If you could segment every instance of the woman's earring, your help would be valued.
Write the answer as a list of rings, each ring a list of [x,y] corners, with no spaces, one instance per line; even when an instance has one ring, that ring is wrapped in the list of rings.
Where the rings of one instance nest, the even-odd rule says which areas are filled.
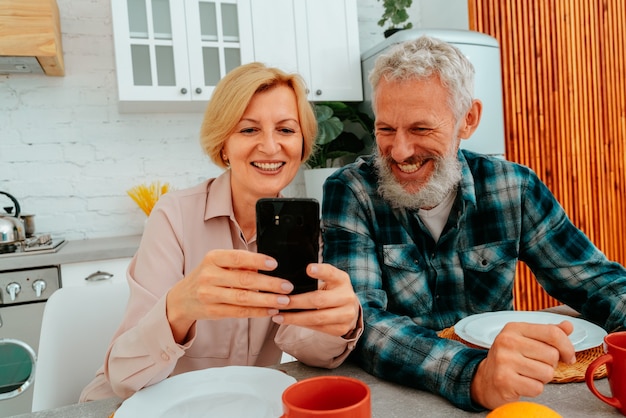
[[[223,151],[222,154],[222,158],[226,165],[229,165],[229,161],[225,153]]]

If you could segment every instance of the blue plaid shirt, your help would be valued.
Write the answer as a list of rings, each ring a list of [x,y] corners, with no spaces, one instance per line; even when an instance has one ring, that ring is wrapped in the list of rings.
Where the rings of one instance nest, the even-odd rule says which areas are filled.
[[[549,294],[582,313],[583,317],[609,330],[626,324],[626,270],[618,264],[609,261],[569,219],[551,192],[528,167],[462,150],[457,154],[462,166],[462,180],[446,225],[438,242],[433,240],[428,230],[414,211],[394,210],[377,194],[377,176],[370,156],[336,171],[325,183],[323,209],[324,243],[324,260],[349,273],[364,311],[365,330],[353,355],[364,369],[381,378],[442,395],[458,407],[468,410],[482,410],[470,398],[470,385],[478,365],[486,356],[486,350],[471,349],[456,341],[439,338],[436,333],[469,315],[483,312],[513,309],[513,287],[517,260],[526,263]]]

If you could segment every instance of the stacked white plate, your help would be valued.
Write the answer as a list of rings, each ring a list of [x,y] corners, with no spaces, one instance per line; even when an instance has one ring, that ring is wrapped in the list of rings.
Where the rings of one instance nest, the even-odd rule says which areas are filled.
[[[577,352],[596,347],[602,344],[606,331],[600,327],[588,321],[579,318],[547,312],[525,311],[497,311],[472,315],[461,320],[454,326],[455,333],[464,340],[477,346],[485,348],[490,348],[495,338],[506,324],[510,322],[522,322],[542,324],[558,324],[564,320],[571,322],[575,328],[569,337]]]

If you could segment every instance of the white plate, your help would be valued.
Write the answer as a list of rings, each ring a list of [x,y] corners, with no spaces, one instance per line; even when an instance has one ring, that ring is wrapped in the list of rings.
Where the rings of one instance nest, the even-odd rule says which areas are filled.
[[[179,418],[218,417],[276,418],[283,414],[282,393],[287,387],[296,382],[294,378],[278,370],[263,367],[241,366],[226,366],[206,369],[185,373],[171,377],[155,385],[142,389],[124,401],[114,414],[115,418],[153,417],[157,418],[174,417]]]
[[[475,317],[465,325],[464,330],[466,334],[471,336],[485,345],[491,346],[495,338],[500,332],[504,324],[499,320],[494,320],[494,316],[482,316]],[[524,315],[523,321],[526,322],[541,324],[557,324],[563,321],[558,315],[548,313],[536,312],[530,312]],[[574,329],[569,338],[573,345],[581,343],[587,336],[587,332],[586,327],[578,326],[574,323]],[[514,318],[505,318],[511,315],[510,311],[509,313],[503,314],[506,322],[518,321]],[[515,311],[514,316],[519,316]]]
[[[454,326],[455,333],[464,340],[478,346],[485,348],[490,348],[495,338],[506,324],[510,322],[523,322],[543,324],[557,324],[565,320],[570,321],[575,328],[569,337],[577,352],[596,347],[602,344],[606,331],[595,324],[579,318],[547,312],[523,311],[498,311],[472,315],[461,320]]]

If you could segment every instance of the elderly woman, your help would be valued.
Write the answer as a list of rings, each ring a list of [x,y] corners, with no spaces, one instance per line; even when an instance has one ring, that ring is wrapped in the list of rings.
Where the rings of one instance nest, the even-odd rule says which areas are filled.
[[[272,270],[278,265],[273,258],[256,252],[255,202],[262,197],[277,197],[293,179],[312,151],[317,128],[314,113],[306,98],[306,90],[301,77],[256,63],[235,68],[220,81],[206,110],[201,135],[202,146],[214,163],[226,169],[223,174],[189,189],[170,192],[160,198],[150,216],[138,251],[129,267],[127,276],[131,292],[126,314],[107,351],[103,366],[81,395],[81,402],[117,395],[126,398],[141,389],[176,374],[211,367],[231,365],[271,365],[279,362],[283,351],[310,365],[331,368],[340,365],[354,347],[363,327],[359,303],[346,273],[328,264],[309,264],[307,274],[320,282],[317,291],[290,296],[294,286],[287,280],[262,274],[257,270]]]

